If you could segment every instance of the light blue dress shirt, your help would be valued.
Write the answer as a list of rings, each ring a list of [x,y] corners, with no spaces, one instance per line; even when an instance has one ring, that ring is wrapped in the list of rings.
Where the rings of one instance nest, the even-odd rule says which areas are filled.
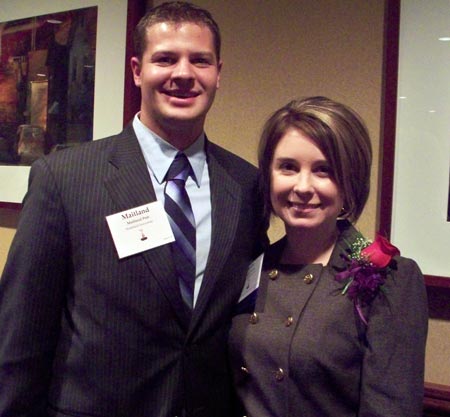
[[[197,300],[203,278],[211,243],[211,232],[212,228],[211,217],[211,202],[209,173],[205,150],[205,136],[203,132],[191,146],[183,151],[191,164],[194,175],[187,178],[186,185],[186,190],[189,196],[196,223],[196,278],[194,290],[194,307]],[[164,191],[165,183],[164,179],[172,162],[179,151],[174,147],[149,129],[140,121],[138,112],[133,119],[133,127],[145,159],[157,198],[164,205]]]

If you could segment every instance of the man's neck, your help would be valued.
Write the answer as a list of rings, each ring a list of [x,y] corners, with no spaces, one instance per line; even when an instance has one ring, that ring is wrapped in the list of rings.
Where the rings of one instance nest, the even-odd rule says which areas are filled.
[[[159,134],[159,136],[176,148],[181,151],[183,151],[193,144],[198,137],[200,136],[201,132],[197,133],[189,134],[184,130],[183,131],[173,132],[166,132]]]
[[[183,122],[178,120],[173,122],[173,124],[161,125],[148,120],[141,114],[140,119],[143,124],[167,142],[179,150],[182,151],[189,147],[196,141],[203,131],[203,123],[194,123],[190,121]]]

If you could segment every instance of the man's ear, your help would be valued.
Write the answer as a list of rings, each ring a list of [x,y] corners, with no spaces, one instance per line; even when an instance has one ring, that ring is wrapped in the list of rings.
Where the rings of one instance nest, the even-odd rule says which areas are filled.
[[[219,89],[220,85],[220,80],[221,72],[223,65],[223,61],[220,61],[218,64],[218,75],[216,85],[216,89]]]
[[[130,61],[131,69],[133,73],[133,77],[135,85],[138,87],[142,86],[141,85],[141,63],[138,57],[132,57]]]

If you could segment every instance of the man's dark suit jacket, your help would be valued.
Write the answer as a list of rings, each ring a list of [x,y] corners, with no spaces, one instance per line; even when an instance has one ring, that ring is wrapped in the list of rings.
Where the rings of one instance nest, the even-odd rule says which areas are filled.
[[[227,417],[231,415],[232,395],[227,364],[226,337],[232,312],[242,288],[248,264],[257,253],[261,244],[261,217],[256,168],[207,140],[206,148],[210,179],[212,207],[212,233],[211,248],[197,304],[190,321],[181,298],[169,245],[161,246],[119,261],[105,217],[156,200],[148,170],[132,127],[128,126],[121,134],[54,154],[36,162],[31,169],[29,190],[25,198],[19,226],[11,248],[0,286],[0,416],[32,416],[40,414],[54,416],[143,416],[170,417],[181,416]]]

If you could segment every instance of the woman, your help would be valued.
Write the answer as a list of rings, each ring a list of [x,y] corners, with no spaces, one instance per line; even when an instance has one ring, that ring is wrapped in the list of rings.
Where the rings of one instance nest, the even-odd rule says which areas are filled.
[[[357,114],[346,106],[323,97],[314,97],[292,102],[275,112],[265,125],[259,148],[259,161],[267,217],[272,212],[284,222],[286,236],[271,246],[264,255],[258,287],[241,305],[256,295],[256,301],[248,311],[234,316],[230,337],[230,355],[238,394],[248,417],[418,417],[422,415],[424,356],[427,327],[427,303],[423,277],[415,262],[399,256],[399,251],[380,236],[372,245],[351,225],[358,219],[368,198],[371,160],[371,147],[367,129]]]

